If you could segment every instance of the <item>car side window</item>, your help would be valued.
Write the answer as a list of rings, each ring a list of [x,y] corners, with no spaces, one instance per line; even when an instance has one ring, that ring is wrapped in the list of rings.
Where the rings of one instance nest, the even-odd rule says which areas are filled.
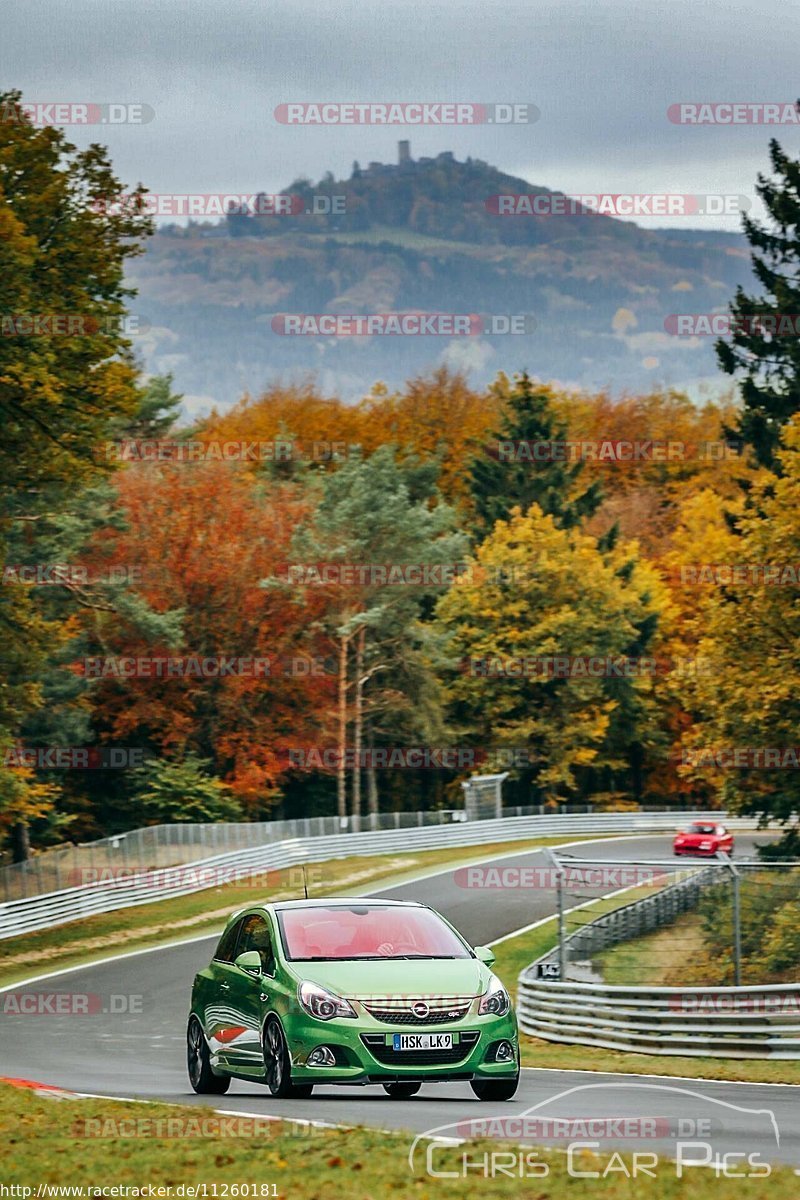
[[[215,961],[230,962],[234,960],[238,938],[243,925],[243,920],[239,920],[232,925],[224,932],[215,952],[213,957]]]
[[[263,972],[272,976],[275,969],[275,962],[271,930],[267,921],[261,915],[253,914],[244,919],[241,936],[237,948],[237,956],[243,952],[255,950],[259,952]]]

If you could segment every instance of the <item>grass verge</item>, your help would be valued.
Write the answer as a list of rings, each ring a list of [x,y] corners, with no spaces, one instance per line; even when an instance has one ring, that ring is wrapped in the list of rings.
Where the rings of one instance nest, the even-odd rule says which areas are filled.
[[[537,1151],[535,1168],[525,1165],[525,1151],[493,1141],[472,1142],[458,1146],[436,1146],[430,1155],[436,1178],[425,1172],[425,1145],[417,1152],[415,1172],[407,1160],[414,1135],[359,1128],[343,1130],[239,1119],[220,1137],[212,1109],[174,1105],[124,1103],[99,1099],[55,1100],[26,1090],[0,1085],[0,1135],[4,1146],[3,1183],[32,1191],[13,1193],[25,1200],[54,1184],[53,1196],[111,1197],[113,1188],[130,1188],[126,1195],[157,1195],[167,1200],[179,1197],[264,1197],[268,1200],[341,1200],[343,1194],[365,1200],[394,1196],[462,1200],[468,1189],[490,1200],[524,1196],[532,1200],[631,1200],[642,1189],[642,1180],[631,1178],[630,1156],[619,1156],[611,1149],[598,1156],[585,1152],[574,1158],[573,1172],[601,1172],[601,1178],[580,1178],[569,1174],[566,1155],[557,1151]],[[678,1180],[674,1163],[662,1158],[655,1167],[659,1200],[705,1200],[711,1193],[716,1200],[764,1200],[765,1178],[712,1178],[707,1168],[691,1168]],[[769,1181],[770,1200],[797,1200],[797,1178],[790,1168],[773,1168]],[[504,1170],[490,1174],[497,1159],[488,1156],[504,1152]],[[523,1168],[509,1172],[509,1153]],[[473,1164],[483,1162],[483,1174]]]
[[[600,953],[597,958],[603,977],[610,985],[623,985],[632,979],[647,979],[652,986],[679,986],[683,983],[695,983],[691,976],[691,968],[703,951],[705,943],[701,916],[695,911],[680,916],[673,924],[641,937],[614,946]]]
[[[522,1065],[563,1071],[580,1070],[608,1073],[655,1075],[696,1079],[739,1081],[795,1085],[800,1084],[800,1063],[788,1060],[741,1060],[724,1058],[667,1056],[620,1052],[596,1047],[548,1042],[522,1035]]]

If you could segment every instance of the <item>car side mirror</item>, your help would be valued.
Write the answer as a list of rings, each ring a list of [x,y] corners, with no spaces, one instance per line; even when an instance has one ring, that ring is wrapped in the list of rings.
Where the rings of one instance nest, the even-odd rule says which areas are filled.
[[[487,966],[492,966],[497,958],[494,953],[488,946],[476,946],[474,949],[475,956]]]
[[[261,958],[259,952],[255,950],[250,950],[239,954],[235,960],[235,965],[242,970],[248,973],[259,975],[262,973],[262,967]]]

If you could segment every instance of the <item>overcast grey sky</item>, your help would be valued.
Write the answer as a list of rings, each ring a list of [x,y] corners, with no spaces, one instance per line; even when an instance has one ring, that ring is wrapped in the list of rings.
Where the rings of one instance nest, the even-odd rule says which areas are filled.
[[[762,0],[756,4],[725,0],[454,0],[290,0],[36,0],[36,4],[8,6],[1,22],[0,87],[20,87],[29,101],[136,102],[151,105],[157,116],[149,125],[68,131],[78,145],[97,139],[109,144],[117,171],[126,183],[143,182],[156,193],[276,191],[300,175],[348,174],[353,159],[394,161],[397,139],[409,137],[414,157],[451,148],[459,159],[473,154],[536,184],[570,192],[677,192],[753,194],[755,175],[767,166],[767,142],[774,133],[795,153],[800,147],[800,129],[758,125],[687,127],[669,123],[666,108],[679,101],[792,101],[800,92],[797,54],[800,14],[796,0]],[[537,124],[500,127],[300,127],[277,124],[272,111],[283,101],[529,101],[542,111]],[[707,221],[710,226],[738,228],[738,219]]]

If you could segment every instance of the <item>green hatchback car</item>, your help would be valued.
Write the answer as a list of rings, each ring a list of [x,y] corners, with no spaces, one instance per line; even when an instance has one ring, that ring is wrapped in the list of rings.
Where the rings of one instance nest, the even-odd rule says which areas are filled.
[[[506,990],[490,969],[495,957],[487,947],[472,948],[443,917],[424,904],[384,900],[327,899],[290,901],[250,906],[230,918],[209,966],[195,976],[187,1034],[187,1058],[190,1083],[197,1093],[225,1093],[233,1077],[264,1082],[276,1098],[309,1097],[315,1084],[381,1084],[390,1096],[407,1099],[425,1083],[467,1080],[478,1099],[497,1102],[513,1097],[519,1081],[519,1049],[516,1019]]]

